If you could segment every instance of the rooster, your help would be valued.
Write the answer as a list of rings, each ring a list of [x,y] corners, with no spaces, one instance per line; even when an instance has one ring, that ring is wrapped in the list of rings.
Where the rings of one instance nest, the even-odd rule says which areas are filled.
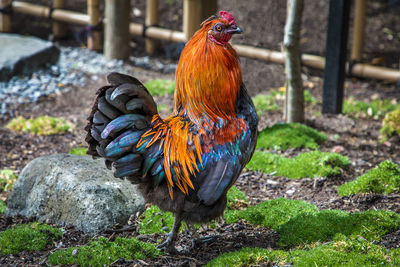
[[[86,128],[88,133],[86,139],[89,145],[88,154],[97,157],[104,157],[107,168],[114,168],[114,176],[121,178],[125,178],[138,185],[147,202],[158,205],[162,210],[174,213],[173,227],[166,240],[159,247],[171,252],[176,252],[174,244],[182,221],[186,223],[192,234],[192,247],[201,239],[195,238],[193,223],[205,223],[222,215],[227,203],[227,192],[237,179],[254,152],[256,143],[258,118],[253,104],[242,81],[242,74],[238,57],[232,46],[228,43],[232,36],[242,32],[229,12],[220,11],[218,15],[211,16],[201,24],[201,29],[197,31],[182,51],[176,71],[175,80],[174,108],[172,114],[163,120],[157,112],[157,106],[146,88],[134,77],[117,73],[110,73],[107,78],[110,85],[100,88]]]

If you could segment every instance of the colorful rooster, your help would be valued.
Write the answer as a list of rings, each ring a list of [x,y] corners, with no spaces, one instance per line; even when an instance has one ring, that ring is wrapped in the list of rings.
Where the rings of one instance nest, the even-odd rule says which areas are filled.
[[[143,85],[136,78],[112,72],[108,77],[110,85],[100,88],[86,128],[88,132],[86,140],[89,145],[88,155],[104,157],[108,168],[114,167],[116,177],[125,177],[134,183],[138,183],[141,191],[148,202],[158,205],[162,210],[174,212],[175,218],[173,228],[166,241],[159,246],[171,252],[175,251],[174,243],[182,220],[193,231],[193,223],[204,223],[222,215],[227,203],[226,193],[235,182],[252,155],[256,144],[258,118],[253,104],[242,81],[242,74],[237,54],[228,42],[233,35],[242,32],[232,15],[225,11],[221,11],[218,16],[213,16],[202,23],[201,27],[183,49],[176,71],[176,82],[174,111],[165,120],[158,115],[156,105],[152,97]],[[196,240],[192,239],[192,245],[196,244]]]

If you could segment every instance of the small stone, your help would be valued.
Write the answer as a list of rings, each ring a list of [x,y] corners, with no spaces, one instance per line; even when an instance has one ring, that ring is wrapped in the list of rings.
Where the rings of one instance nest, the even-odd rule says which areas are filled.
[[[296,192],[295,191],[294,189],[290,189],[286,191],[286,194],[288,195],[292,195]]]

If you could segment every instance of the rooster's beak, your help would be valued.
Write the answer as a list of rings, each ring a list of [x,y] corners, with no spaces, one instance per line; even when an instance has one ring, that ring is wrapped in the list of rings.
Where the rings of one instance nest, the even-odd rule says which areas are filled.
[[[227,32],[231,34],[239,34],[243,32],[241,28],[236,26],[232,27],[230,27]]]

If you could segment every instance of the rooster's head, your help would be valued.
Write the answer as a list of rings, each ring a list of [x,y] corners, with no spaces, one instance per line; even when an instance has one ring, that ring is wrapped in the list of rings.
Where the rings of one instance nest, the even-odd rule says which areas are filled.
[[[219,45],[223,46],[227,44],[231,38],[233,34],[242,33],[242,29],[238,27],[232,14],[226,11],[220,11],[218,16],[216,15],[212,16],[202,23],[203,29],[207,29],[207,35],[209,40]]]

